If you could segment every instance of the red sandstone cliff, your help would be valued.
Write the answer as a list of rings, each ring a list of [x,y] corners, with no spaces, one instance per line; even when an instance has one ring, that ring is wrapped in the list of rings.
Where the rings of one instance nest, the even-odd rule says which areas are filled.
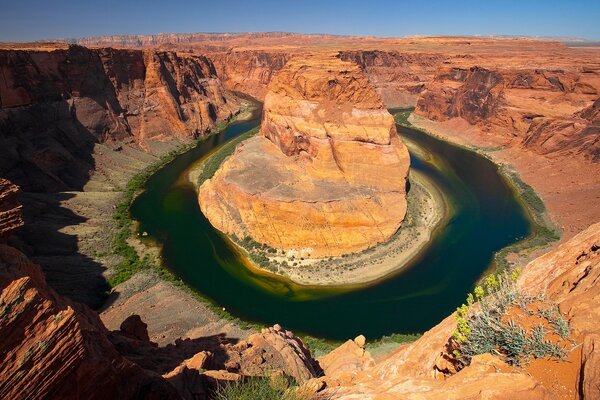
[[[290,55],[284,51],[240,50],[238,51],[230,51],[222,53],[212,53],[208,56],[214,64],[218,76],[227,88],[248,94],[258,99],[263,100],[267,92],[267,87],[276,73],[283,68]]]
[[[346,61],[352,61],[361,67],[382,98],[387,108],[398,107],[406,108],[415,106],[420,94],[424,89],[426,84],[432,80],[437,69],[447,57],[443,54],[427,53],[405,53],[397,51],[363,50],[348,51],[339,52],[339,58]]]
[[[579,154],[594,160],[600,159],[600,129],[596,110],[600,92],[600,63],[596,67],[574,66],[569,69],[513,67],[495,66],[491,67],[447,67],[440,70],[432,82],[427,85],[417,104],[416,113],[437,121],[444,121],[454,118],[461,118],[480,129],[499,143],[522,146],[537,153],[558,155]]]
[[[149,142],[197,137],[208,132],[219,122],[231,117],[239,109],[240,101],[221,86],[211,61],[203,56],[183,56],[173,52],[130,50],[117,50],[109,48],[89,49],[78,46],[54,49],[0,50],[0,171],[29,191],[65,190],[82,187],[80,182],[94,169],[91,153],[96,142],[114,143],[115,150],[122,143],[135,144],[147,149]]]

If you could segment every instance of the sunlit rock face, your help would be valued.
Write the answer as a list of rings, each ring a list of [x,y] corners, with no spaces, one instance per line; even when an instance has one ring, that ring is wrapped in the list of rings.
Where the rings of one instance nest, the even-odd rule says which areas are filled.
[[[342,61],[334,56],[320,54],[290,60],[271,82],[264,103],[264,113],[260,134],[239,145],[234,155],[224,162],[213,178],[201,186],[199,196],[201,209],[214,226],[224,232],[242,238],[247,236],[276,248],[299,251],[311,257],[337,255],[361,250],[387,239],[400,227],[406,212],[406,180],[409,168],[409,154],[397,134],[393,118],[385,108],[381,99],[356,64]]]

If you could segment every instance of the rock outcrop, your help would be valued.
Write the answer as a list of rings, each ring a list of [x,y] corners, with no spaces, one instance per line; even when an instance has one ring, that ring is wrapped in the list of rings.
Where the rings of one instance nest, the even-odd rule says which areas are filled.
[[[600,158],[600,129],[594,105],[600,94],[600,69],[553,69],[506,67],[455,66],[441,69],[432,81],[428,83],[417,103],[416,113],[437,121],[444,121],[455,118],[461,118],[480,129],[501,144],[521,146],[540,154],[567,155],[579,154],[596,161]]]
[[[132,315],[123,321],[119,331],[108,332],[96,312],[81,304],[73,302],[59,295],[48,286],[39,266],[33,263],[21,252],[5,243],[6,237],[21,225],[20,207],[15,198],[17,187],[6,180],[0,179],[0,225],[2,229],[0,239],[0,348],[3,359],[0,365],[0,398],[7,399],[196,399],[208,399],[211,392],[219,385],[249,376],[270,376],[276,369],[302,383],[317,377],[323,373],[300,339],[277,325],[250,336],[246,341],[237,342],[220,336],[178,340],[174,344],[160,348],[149,339],[147,326],[138,315]]]
[[[117,152],[122,144],[132,144],[148,151],[151,142],[193,138],[208,133],[218,122],[226,120],[239,110],[240,101],[223,87],[215,74],[214,64],[206,57],[148,50],[117,50],[109,48],[89,49],[77,45],[53,49],[0,49],[0,141],[0,173],[18,184],[26,191],[80,190],[83,184],[94,170],[93,147],[98,143],[109,143]]]
[[[400,227],[406,211],[406,181],[409,165],[408,152],[396,132],[394,120],[385,108],[380,98],[356,65],[342,61],[332,56],[319,56],[290,60],[271,83],[266,97],[260,134],[239,145],[234,155],[224,162],[213,178],[202,185],[199,194],[201,209],[214,226],[241,239],[247,236],[276,248],[299,251],[306,256],[319,257],[359,251],[389,238]]]
[[[211,53],[209,56],[215,66],[216,72],[225,87],[248,94],[260,100],[264,100],[267,90],[268,85],[279,70],[283,68],[290,56],[291,55],[283,51],[239,50],[241,51],[229,51],[222,53]]]
[[[441,355],[446,351],[445,346],[457,324],[454,317],[450,316],[413,343],[400,347],[397,351],[371,368],[353,374],[351,379],[342,382],[334,376],[329,377],[326,364],[324,381],[331,387],[327,391],[338,399],[387,399],[398,398],[421,399],[550,399],[567,398],[600,399],[600,388],[597,383],[600,369],[600,360],[597,355],[600,332],[597,322],[600,309],[599,279],[600,273],[600,223],[597,223],[545,255],[533,261],[524,268],[518,284],[522,291],[535,295],[543,294],[558,304],[561,312],[569,321],[572,339],[582,347],[579,356],[579,345],[573,348],[568,361],[558,362],[547,360],[536,360],[545,365],[540,376],[528,366],[520,367],[509,366],[497,357],[489,354],[474,357],[470,365],[458,372],[445,375],[440,379],[444,364]],[[352,359],[355,350],[346,344],[329,355],[328,365],[335,364],[331,357],[337,354],[337,360]],[[556,376],[561,382],[554,381],[547,376]],[[565,374],[564,367],[574,371]]]
[[[421,93],[425,89],[425,85],[433,79],[438,68],[447,57],[441,54],[415,53],[405,53],[397,51],[363,50],[346,50],[339,53],[339,57],[343,60],[353,62],[360,66],[380,95],[388,108],[397,107],[406,108],[415,106]]]
[[[0,178],[0,242],[5,241],[10,234],[23,225],[22,211],[22,207],[17,198],[19,192],[19,188],[6,179]]]
[[[13,247],[0,243],[0,334],[2,338],[0,349],[3,358],[0,364],[0,399],[66,399],[73,398],[103,399],[110,398],[137,399],[178,399],[175,389],[156,375],[148,373],[138,366],[122,357],[108,339],[108,333],[96,313],[86,307],[60,297],[47,285],[40,268],[28,260],[26,256]],[[10,233],[18,226],[20,209],[13,199],[14,185],[0,179],[0,210],[12,209],[12,214],[0,213],[0,226],[10,228],[2,230],[4,234]]]

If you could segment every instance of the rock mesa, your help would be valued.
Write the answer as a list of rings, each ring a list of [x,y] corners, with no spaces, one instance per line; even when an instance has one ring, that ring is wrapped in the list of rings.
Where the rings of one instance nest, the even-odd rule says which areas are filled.
[[[285,250],[295,250],[306,256],[318,257],[336,255],[363,250],[387,239],[398,230],[406,213],[406,180],[410,163],[408,152],[397,134],[393,117],[387,112],[381,99],[357,65],[330,56],[317,55],[295,60],[290,60],[271,82],[264,103],[264,111],[260,134],[242,143],[211,179],[201,186],[199,196],[201,209],[214,226],[224,232],[242,238],[249,236],[259,242]]]

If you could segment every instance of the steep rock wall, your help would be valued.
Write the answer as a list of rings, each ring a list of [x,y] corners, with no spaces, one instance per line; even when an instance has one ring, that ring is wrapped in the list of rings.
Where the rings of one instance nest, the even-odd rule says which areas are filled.
[[[441,54],[413,53],[405,53],[397,51],[363,50],[348,50],[339,52],[340,59],[353,62],[360,66],[380,95],[387,108],[397,107],[406,108],[415,106],[420,94],[425,89],[425,84],[432,80],[437,69],[447,57]]]
[[[263,101],[267,92],[267,87],[276,73],[283,68],[290,55],[284,52],[272,51],[251,50],[241,51],[230,51],[223,53],[211,53],[209,56],[215,66],[218,76],[227,88],[248,94]]]
[[[210,131],[218,122],[226,120],[239,109],[239,100],[223,88],[209,59],[202,56],[181,56],[176,53],[145,50],[88,49],[78,46],[50,50],[0,50],[0,172],[28,191],[47,191],[80,189],[95,167],[91,154],[95,143],[113,143],[116,151],[122,143],[131,144],[147,149],[149,142],[198,137]]]
[[[594,161],[600,159],[600,130],[595,110],[600,94],[600,65],[597,69],[575,68],[569,70],[490,67],[486,68],[475,66],[468,68],[458,66],[441,68],[433,81],[428,83],[417,104],[416,113],[436,121],[445,121],[455,118],[462,118],[502,144],[520,146],[540,154],[551,155],[579,154]]]

